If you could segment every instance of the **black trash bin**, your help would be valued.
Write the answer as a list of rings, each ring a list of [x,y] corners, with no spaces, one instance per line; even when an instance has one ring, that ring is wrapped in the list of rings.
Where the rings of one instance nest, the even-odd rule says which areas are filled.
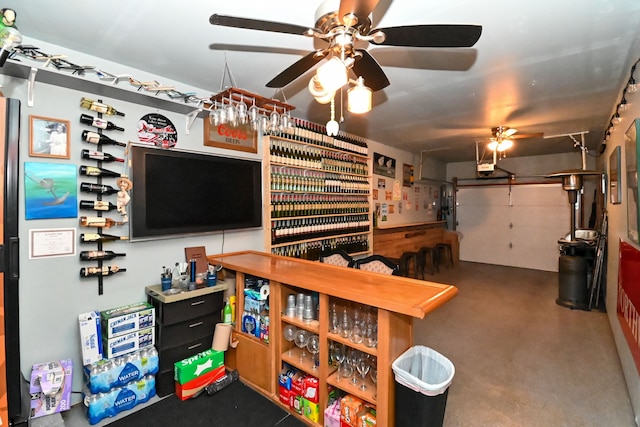
[[[395,427],[441,427],[443,423],[449,387],[455,373],[455,368],[452,362],[441,354],[430,348],[423,346],[414,346],[397,358],[392,365],[395,378]]]

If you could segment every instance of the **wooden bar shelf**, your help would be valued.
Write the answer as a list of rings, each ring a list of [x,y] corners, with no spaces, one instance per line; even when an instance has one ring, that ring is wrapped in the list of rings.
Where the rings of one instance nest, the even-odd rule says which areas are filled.
[[[237,307],[244,307],[245,276],[253,276],[270,280],[269,342],[266,343],[234,330],[234,339],[239,339],[238,347],[227,350],[225,362],[229,368],[237,369],[242,381],[272,400],[281,404],[279,397],[278,375],[286,365],[319,379],[319,421],[315,422],[302,416],[296,416],[311,426],[324,426],[323,414],[329,400],[329,389],[333,387],[376,406],[378,425],[394,427],[395,392],[392,362],[413,345],[413,318],[421,319],[457,295],[455,286],[395,276],[391,276],[254,251],[208,256],[209,263],[222,265],[226,270],[235,272]],[[329,306],[334,299],[368,306],[377,309],[378,347],[369,347],[351,342],[348,338],[329,332]],[[339,381],[335,366],[330,365],[330,345],[340,343],[374,357],[378,373],[376,385],[368,374],[365,381],[366,389],[362,390],[342,376]],[[317,293],[318,318],[309,322],[293,317],[284,316],[288,295],[300,293]],[[319,364],[315,367],[310,353],[305,349],[306,355],[300,363],[301,350],[295,344],[284,339],[283,330],[286,325],[292,325],[318,335],[321,341],[318,356]],[[236,312],[236,326],[242,318],[242,308]],[[354,372],[360,382],[360,374]]]

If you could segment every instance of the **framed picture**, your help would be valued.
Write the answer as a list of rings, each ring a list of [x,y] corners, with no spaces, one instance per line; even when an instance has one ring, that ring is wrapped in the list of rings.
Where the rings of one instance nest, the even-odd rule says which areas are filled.
[[[31,162],[24,162],[25,219],[30,220],[60,218],[74,218],[78,216],[77,186],[77,166],[70,164]]]
[[[638,129],[640,126],[640,119],[635,119],[625,134],[625,153],[626,163],[625,167],[626,173],[627,207],[627,222],[628,236],[630,240],[637,244],[639,243],[638,234],[639,227],[638,220],[640,218],[638,210],[638,180],[637,176],[638,166],[638,156],[639,158],[637,139]]]
[[[406,187],[411,187],[413,184],[414,177],[413,176],[413,166],[408,164],[403,164],[403,186]]]
[[[395,177],[395,171],[396,163],[395,159],[374,152],[374,157],[373,170],[374,174],[376,174],[393,178]]]
[[[622,199],[621,178],[621,147],[617,146],[610,155],[609,160],[609,188],[610,200],[612,204],[620,204]]]
[[[70,159],[70,146],[69,137],[70,125],[69,121],[45,117],[30,115],[30,130],[29,155],[33,157],[44,157],[53,158]]]

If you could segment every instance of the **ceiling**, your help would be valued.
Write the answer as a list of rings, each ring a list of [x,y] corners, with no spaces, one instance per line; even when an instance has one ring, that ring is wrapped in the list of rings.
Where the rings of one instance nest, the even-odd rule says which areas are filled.
[[[507,155],[511,157],[576,151],[569,136],[549,137],[585,132],[585,143],[595,155],[635,62],[640,55],[640,3],[636,0],[530,0],[518,2],[507,0],[394,0],[380,0],[372,16],[374,28],[420,24],[475,24],[483,26],[482,36],[472,48],[415,48],[368,45],[367,50],[380,64],[392,84],[374,93],[372,111],[359,117],[344,110],[340,129],[392,146],[448,162],[474,160],[476,141],[486,142],[491,135],[491,128],[502,125],[517,128],[520,133],[545,133],[545,138],[519,139]],[[224,78],[225,59],[238,87],[270,97],[283,98],[297,108],[292,115],[325,124],[330,118],[329,106],[316,103],[306,89],[313,69],[281,90],[264,87],[273,77],[318,46],[318,41],[305,36],[214,26],[208,20],[213,13],[314,27],[315,10],[321,1],[279,0],[238,0],[226,2],[185,2],[182,8],[167,0],[79,2],[43,0],[5,0],[1,6],[17,10],[17,26],[25,36],[96,56],[211,91],[203,96],[217,93],[230,81]]]

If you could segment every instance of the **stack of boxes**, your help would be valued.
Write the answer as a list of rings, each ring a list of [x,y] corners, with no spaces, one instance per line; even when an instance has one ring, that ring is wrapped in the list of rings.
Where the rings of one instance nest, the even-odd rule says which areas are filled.
[[[331,402],[324,412],[324,427],[372,427],[377,425],[376,416],[376,411],[375,407],[352,395],[347,395],[339,399],[337,399]]]
[[[99,312],[86,313],[79,316],[84,369],[83,374],[85,385],[83,392],[89,423],[93,424],[147,401],[155,395],[155,375],[158,371],[159,363],[158,354],[154,346],[154,338],[155,308],[149,304],[142,302]]]
[[[192,397],[196,397],[206,386],[213,383],[226,375],[224,363],[224,352],[210,349],[193,356],[182,360],[174,364],[175,381],[176,387],[175,391],[178,398],[182,400],[186,400]]]
[[[289,406],[299,414],[304,416],[315,422],[319,422],[319,382],[317,378],[299,371],[287,365],[279,374],[279,395],[281,402]]]

